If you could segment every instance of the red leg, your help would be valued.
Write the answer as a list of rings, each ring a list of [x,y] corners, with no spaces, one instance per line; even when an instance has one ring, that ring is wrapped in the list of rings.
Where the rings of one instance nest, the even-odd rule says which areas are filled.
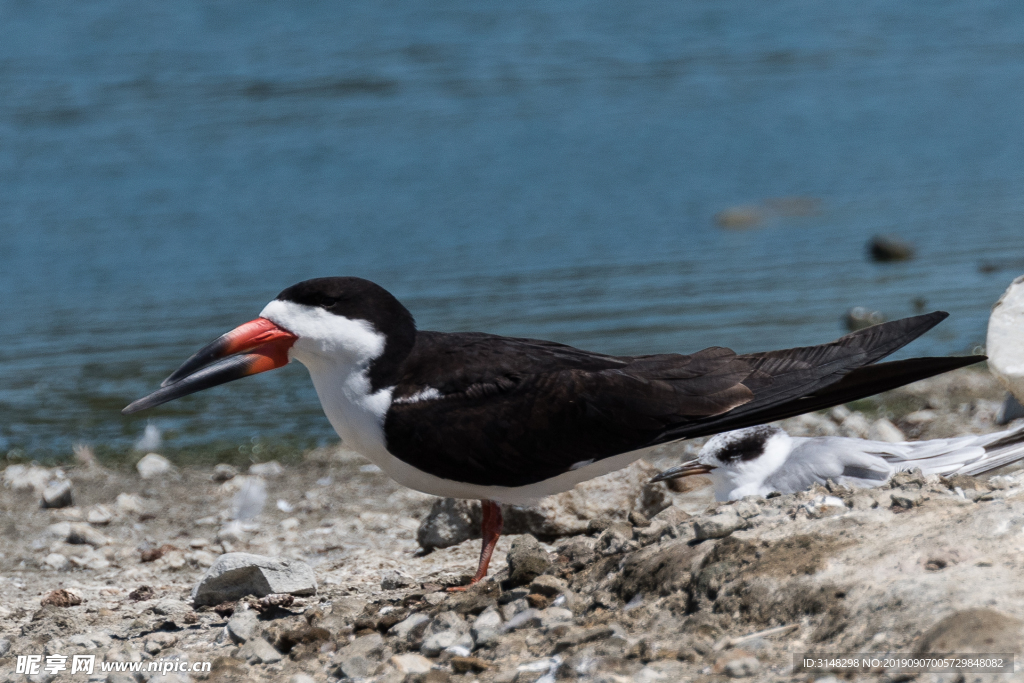
[[[481,526],[482,536],[482,545],[479,563],[477,572],[468,585],[449,589],[453,591],[463,591],[486,577],[490,560],[502,530],[503,520],[500,505],[494,501],[482,500],[482,522]]]

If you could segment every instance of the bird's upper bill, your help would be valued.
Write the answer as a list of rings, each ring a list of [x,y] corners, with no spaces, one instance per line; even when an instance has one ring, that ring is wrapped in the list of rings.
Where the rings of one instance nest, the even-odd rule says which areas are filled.
[[[161,384],[161,388],[149,395],[135,401],[122,410],[122,414],[131,414],[215,386],[251,375],[281,367],[289,362],[289,350],[298,337],[294,334],[265,318],[257,318],[238,327],[223,335],[194,354]]]
[[[715,466],[703,463],[696,459],[694,459],[660,473],[651,480],[655,482],[695,475],[707,474],[716,469]]]

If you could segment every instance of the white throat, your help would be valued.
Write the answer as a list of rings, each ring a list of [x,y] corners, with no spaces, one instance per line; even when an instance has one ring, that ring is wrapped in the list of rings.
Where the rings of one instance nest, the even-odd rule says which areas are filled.
[[[717,467],[712,471],[716,501],[737,500],[749,495],[767,495],[772,489],[765,485],[765,481],[785,463],[792,449],[792,438],[783,431],[771,436],[765,443],[762,453],[754,459],[726,464],[721,463],[716,459],[707,460]]]
[[[321,308],[276,300],[266,306],[260,316],[299,336],[289,352],[289,357],[300,362],[307,367],[325,413],[334,428],[346,445],[379,464],[380,459],[390,457],[386,450],[383,429],[384,419],[391,402],[392,387],[373,392],[368,374],[371,363],[384,353],[386,339],[368,322],[333,314]]]

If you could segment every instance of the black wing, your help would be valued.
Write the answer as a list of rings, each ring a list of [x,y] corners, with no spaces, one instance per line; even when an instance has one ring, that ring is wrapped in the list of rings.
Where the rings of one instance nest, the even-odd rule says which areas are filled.
[[[919,336],[947,316],[937,313],[869,328],[825,345],[741,356],[717,346],[690,355],[670,354],[635,357],[617,357],[583,351],[556,343],[479,334],[418,333],[415,348],[405,363],[384,427],[389,451],[407,463],[442,478],[482,485],[520,486],[543,481],[571,469],[577,463],[601,459],[665,441],[735,428],[727,425],[737,422],[752,424],[771,421],[809,395],[825,397],[824,389],[837,383],[852,370],[875,361]],[[871,381],[857,386],[856,398],[878,392]],[[430,388],[442,394],[440,398],[415,400]],[[831,405],[853,399],[845,391]]]

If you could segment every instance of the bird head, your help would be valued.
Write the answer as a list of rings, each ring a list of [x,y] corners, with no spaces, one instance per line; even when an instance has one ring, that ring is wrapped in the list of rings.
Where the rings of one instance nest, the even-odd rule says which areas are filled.
[[[792,439],[783,429],[770,425],[759,425],[716,435],[707,441],[695,459],[660,473],[654,480],[659,481],[709,473],[714,483],[717,500],[737,499],[750,494],[763,494],[762,486],[767,478],[783,464],[792,447]]]
[[[121,412],[131,414],[224,383],[284,366],[294,358],[314,371],[319,368],[334,367],[353,372],[365,372],[371,385],[376,388],[393,379],[401,362],[412,348],[416,333],[412,315],[388,292],[370,281],[351,277],[333,277],[308,280],[287,288],[265,307],[258,317],[231,330],[198,351],[165,380],[157,391],[130,404]]]

